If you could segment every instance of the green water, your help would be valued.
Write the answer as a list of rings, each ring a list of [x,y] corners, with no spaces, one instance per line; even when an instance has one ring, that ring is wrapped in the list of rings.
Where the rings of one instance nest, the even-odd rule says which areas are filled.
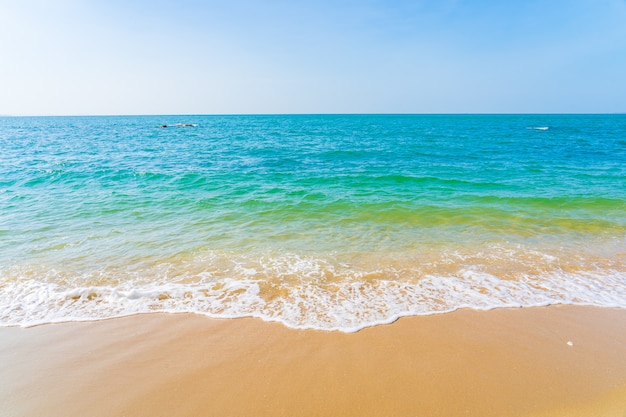
[[[0,118],[0,322],[9,325],[104,318],[149,311],[190,311],[217,317],[255,316],[301,328],[354,330],[405,315],[439,313],[462,307],[484,308],[561,303],[626,307],[626,148],[626,115],[314,115],[310,116],[197,116]]]

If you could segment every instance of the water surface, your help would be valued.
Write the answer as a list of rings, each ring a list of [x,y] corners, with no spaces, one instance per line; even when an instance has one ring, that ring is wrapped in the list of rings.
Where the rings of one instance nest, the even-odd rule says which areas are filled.
[[[282,322],[290,327],[350,331],[395,320],[398,316],[440,313],[463,307],[482,309],[562,303],[626,307],[626,115],[281,115],[271,116],[17,117],[0,119],[0,324],[22,326],[61,321],[98,319],[145,312],[194,312],[215,317],[253,316]]]

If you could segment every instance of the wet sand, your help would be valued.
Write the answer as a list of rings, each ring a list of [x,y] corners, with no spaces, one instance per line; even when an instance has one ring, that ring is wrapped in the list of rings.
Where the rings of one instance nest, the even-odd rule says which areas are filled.
[[[200,316],[156,314],[85,323],[71,323],[27,328],[0,328],[0,416],[64,416],[223,416],[423,416],[519,416],[540,417],[563,416],[626,417],[626,309],[554,306],[543,308],[501,309],[483,312],[463,310],[443,315],[405,318],[389,325],[365,329],[355,334],[293,330],[276,323],[267,323],[254,319],[215,320]]]

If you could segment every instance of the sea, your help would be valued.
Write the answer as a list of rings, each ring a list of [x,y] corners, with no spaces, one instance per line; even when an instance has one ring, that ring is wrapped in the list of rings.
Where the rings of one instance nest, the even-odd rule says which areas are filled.
[[[0,326],[29,326],[59,322],[97,320],[144,313],[194,313],[216,318],[255,317],[294,328],[349,332],[392,322],[400,317],[446,313],[462,308],[483,310],[563,304],[626,308],[626,115],[549,115],[210,115],[59,117],[0,117]]]

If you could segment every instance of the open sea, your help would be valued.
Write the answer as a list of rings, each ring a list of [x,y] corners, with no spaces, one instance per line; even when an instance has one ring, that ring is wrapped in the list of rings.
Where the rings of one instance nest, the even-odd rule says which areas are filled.
[[[350,331],[393,321],[402,316],[442,313],[461,308],[483,309],[569,304],[626,308],[626,115],[261,115],[255,116],[9,117],[0,117],[0,326],[23,326],[66,321],[94,320],[148,312],[191,312],[218,318],[257,317],[295,328]]]

